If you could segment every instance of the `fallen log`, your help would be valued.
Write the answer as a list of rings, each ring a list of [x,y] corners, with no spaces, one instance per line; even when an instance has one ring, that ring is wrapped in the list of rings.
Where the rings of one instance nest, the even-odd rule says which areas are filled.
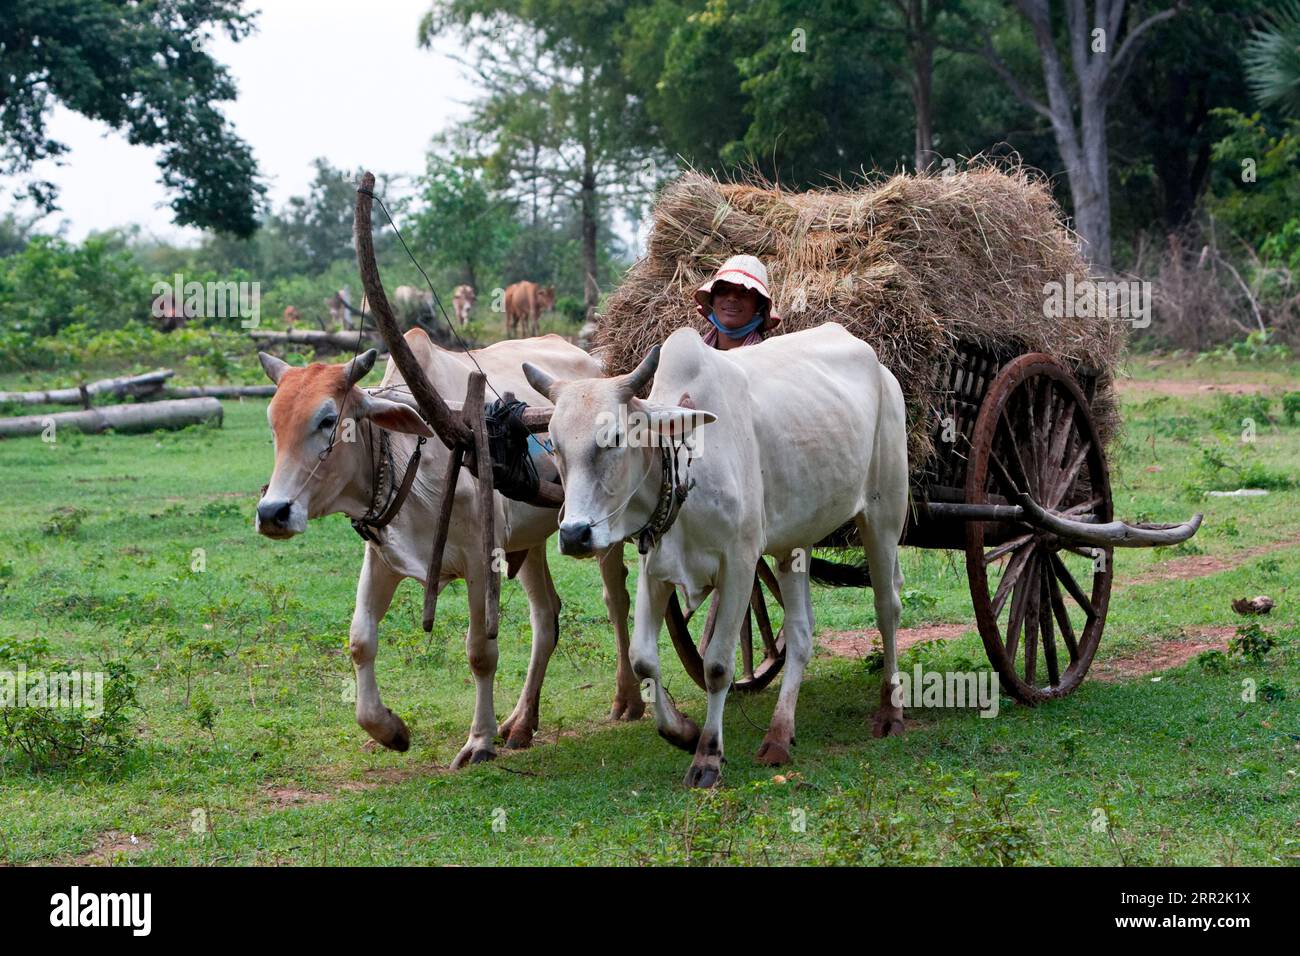
[[[215,419],[219,425],[223,416],[221,403],[214,397],[200,397],[135,404],[113,405],[93,408],[86,410],[0,419],[0,437],[12,437],[41,434],[53,424],[54,429],[67,428],[89,433],[96,433],[111,429],[123,432],[175,429]]]
[[[289,344],[302,344],[320,347],[324,346],[343,351],[363,350],[377,344],[372,336],[364,332],[322,331],[308,329],[287,331],[250,331],[249,336],[256,341]]]
[[[242,386],[236,385],[184,386],[167,388],[161,393],[164,398],[184,398],[203,397],[226,398],[261,397],[270,397],[275,394],[276,386],[272,384]]]
[[[0,402],[6,402],[27,405],[58,404],[84,404],[91,398],[101,395],[144,397],[159,392],[174,373],[171,369],[157,369],[147,373],[101,380],[81,386],[44,391],[0,392]]]

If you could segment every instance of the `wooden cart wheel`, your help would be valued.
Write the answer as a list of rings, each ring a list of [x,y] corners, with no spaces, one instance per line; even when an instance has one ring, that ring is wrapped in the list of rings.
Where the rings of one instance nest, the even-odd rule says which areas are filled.
[[[784,609],[778,581],[764,558],[757,563],[750,606],[745,618],[738,643],[740,659],[733,682],[733,689],[744,692],[757,692],[768,686],[783,667],[786,646],[783,627],[774,634],[769,613],[769,600]],[[717,605],[716,593],[709,600],[709,610],[698,643],[692,636],[688,626],[695,613],[684,615],[675,590],[669,600],[666,618],[668,631],[683,666],[692,679],[701,689],[705,689],[703,655],[713,634]],[[760,634],[762,658],[755,664],[754,623]]]
[[[966,527],[966,564],[977,623],[990,661],[1001,677],[1003,688],[1023,703],[1031,705],[1070,694],[1084,678],[1095,654],[1104,626],[1113,577],[1111,548],[1078,547],[1052,534],[1021,525],[970,521]],[[1107,465],[1088,402],[1070,372],[1052,357],[1034,352],[1012,361],[995,377],[982,404],[973,430],[967,471],[966,500],[972,504],[997,503],[1010,495],[1007,478],[1049,511],[1078,520],[1112,521],[1112,502]]]

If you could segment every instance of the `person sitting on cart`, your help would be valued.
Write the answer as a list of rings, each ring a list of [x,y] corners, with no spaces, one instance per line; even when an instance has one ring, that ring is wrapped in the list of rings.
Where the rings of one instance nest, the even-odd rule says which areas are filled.
[[[699,314],[710,321],[711,326],[704,335],[704,344],[723,351],[758,343],[774,331],[782,319],[773,312],[766,268],[757,257],[737,254],[728,259],[713,276],[696,290],[694,296]]]

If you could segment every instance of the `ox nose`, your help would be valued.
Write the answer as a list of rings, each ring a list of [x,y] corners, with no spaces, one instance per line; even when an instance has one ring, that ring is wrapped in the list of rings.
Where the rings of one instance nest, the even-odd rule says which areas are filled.
[[[257,507],[257,513],[260,523],[264,526],[285,526],[290,519],[292,503],[288,501],[270,501],[262,500]]]
[[[593,529],[591,523],[562,523],[559,534],[560,544],[560,552],[565,555],[578,556],[589,555],[592,550]]]

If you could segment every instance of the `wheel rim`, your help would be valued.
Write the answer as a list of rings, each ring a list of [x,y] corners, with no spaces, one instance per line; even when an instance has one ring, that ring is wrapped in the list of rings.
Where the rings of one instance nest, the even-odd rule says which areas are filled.
[[[993,523],[967,523],[967,570],[979,630],[989,657],[1006,690],[1023,703],[1034,704],[1068,694],[1082,681],[1096,652],[1103,630],[1113,574],[1113,549],[1081,548],[1023,525],[1011,528]],[[983,403],[974,427],[965,496],[971,504],[988,504],[994,496],[1010,497],[1005,475],[1049,511],[1080,520],[1111,521],[1111,493],[1103,449],[1085,396],[1068,370],[1047,355],[1030,354],[1013,361],[996,377]]]
[[[738,644],[738,661],[732,687],[740,692],[756,692],[769,685],[783,666],[786,645],[783,627],[775,631],[771,619],[772,604],[784,611],[779,585],[774,574],[763,558],[757,564],[749,608],[743,621]],[[698,637],[691,634],[689,624],[698,614],[698,608],[688,616],[683,614],[678,596],[675,590],[669,600],[666,617],[669,635],[687,673],[701,689],[705,688],[703,655],[713,635],[717,604],[716,592],[709,600],[709,610]]]

